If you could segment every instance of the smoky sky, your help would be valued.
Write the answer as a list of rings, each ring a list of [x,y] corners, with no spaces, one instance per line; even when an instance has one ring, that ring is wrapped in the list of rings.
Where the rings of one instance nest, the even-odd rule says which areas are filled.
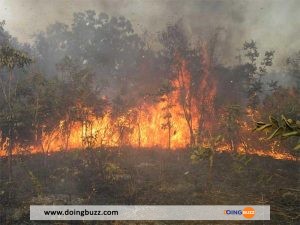
[[[46,28],[50,24],[57,22],[62,22],[68,24],[72,23],[73,13],[92,9],[98,12],[104,12],[113,16],[123,15],[132,22],[135,30],[138,34],[144,34],[147,30],[147,37],[155,39],[157,33],[166,27],[166,25],[174,23],[180,20],[190,38],[196,42],[200,39],[206,39],[210,37],[217,28],[222,28],[219,37],[220,41],[219,50],[223,56],[227,54],[231,58],[244,41],[252,39],[257,41],[259,47],[266,49],[273,49],[278,52],[277,59],[286,56],[290,53],[300,49],[299,29],[300,25],[300,0],[294,0],[186,0],[77,0],[0,0],[0,20],[6,20],[6,29],[21,42],[32,42],[34,34]]]

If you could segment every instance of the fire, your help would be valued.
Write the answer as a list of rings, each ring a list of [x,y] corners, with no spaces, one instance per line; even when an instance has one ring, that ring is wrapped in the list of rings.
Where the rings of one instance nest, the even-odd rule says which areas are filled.
[[[131,109],[124,115],[114,118],[112,115],[112,109],[108,109],[104,117],[98,118],[90,112],[87,121],[74,123],[71,128],[67,146],[70,149],[80,148],[88,146],[97,147],[105,146],[112,147],[127,145],[135,147],[154,147],[175,149],[185,147],[190,145],[191,135],[195,135],[190,130],[189,125],[192,131],[196,129],[198,125],[196,120],[197,108],[195,104],[192,105],[191,102],[186,103],[191,97],[189,91],[191,84],[191,78],[185,61],[183,61],[178,75],[171,83],[172,91],[163,95],[157,103],[152,104],[145,102],[139,106]],[[42,148],[47,150],[56,151],[62,149],[66,149],[66,139],[63,134],[63,126],[61,125],[50,135],[44,135]],[[62,120],[60,124],[65,124]]]
[[[263,149],[252,149],[251,151],[247,151],[243,145],[242,144],[239,144],[238,148],[237,146],[237,153],[242,155],[245,154],[263,156],[267,156],[271,157],[275,159],[282,160],[291,160],[295,161],[297,160],[296,157],[293,156],[285,152],[280,152],[273,147],[273,144],[269,150]],[[229,144],[225,144],[217,148],[217,151],[220,152],[230,152],[230,146]]]
[[[197,103],[198,107],[198,111],[199,119],[198,121],[199,125],[199,131],[205,130],[205,131],[209,132],[210,136],[213,128],[213,124],[215,119],[214,100],[217,93],[217,89],[216,80],[212,78],[211,68],[211,64],[209,55],[205,46],[202,46],[202,55],[201,59],[203,67],[203,77],[200,82],[200,87],[198,91],[198,99],[199,99]]]
[[[202,69],[198,83],[192,83],[192,75],[188,68],[187,62],[179,56],[177,56],[179,64],[173,67],[175,74],[174,78],[170,83],[170,90],[163,94],[158,101],[153,103],[145,100],[138,106],[132,108],[125,113],[119,116],[113,116],[113,112],[112,108],[108,108],[102,117],[95,115],[92,110],[78,104],[78,107],[85,115],[83,120],[70,123],[67,117],[65,120],[61,120],[57,127],[51,132],[42,132],[41,143],[27,147],[31,153],[40,152],[48,153],[55,151],[84,148],[129,146],[146,148],[157,147],[164,149],[176,149],[183,148],[190,145],[205,143],[206,138],[212,135],[216,123],[214,101],[217,91],[217,84],[214,78],[209,55],[204,44],[201,49],[201,61]],[[246,147],[239,143],[237,149],[238,153],[245,154],[254,154],[263,156],[267,155],[277,159],[285,159],[294,160],[295,158],[286,153],[280,153],[272,149],[271,151],[257,150],[247,151]],[[217,149],[218,152],[229,151],[231,148],[227,143]],[[14,152],[19,152],[23,147],[16,144]],[[0,142],[3,143],[2,149],[7,149],[7,140]],[[244,130],[250,132],[251,128],[244,123]],[[252,112],[247,112],[252,115]]]

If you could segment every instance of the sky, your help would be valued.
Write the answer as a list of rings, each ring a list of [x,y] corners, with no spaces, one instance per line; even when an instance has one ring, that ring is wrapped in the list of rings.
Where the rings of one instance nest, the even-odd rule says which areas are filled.
[[[245,40],[254,39],[262,49],[274,49],[278,53],[276,58],[286,57],[290,52],[300,50],[300,0],[294,0],[185,0],[70,0],[0,0],[0,20],[6,20],[6,29],[21,42],[32,42],[34,34],[45,29],[48,25],[58,21],[68,24],[72,22],[73,13],[91,9],[97,12],[104,12],[110,15],[116,16],[123,15],[132,22],[136,32],[141,33],[147,30],[150,36],[155,37],[157,33],[163,29],[167,24],[171,24],[181,19],[186,31],[193,40],[204,39],[213,33],[216,28],[222,27],[221,42],[221,51],[230,55],[240,47]]]

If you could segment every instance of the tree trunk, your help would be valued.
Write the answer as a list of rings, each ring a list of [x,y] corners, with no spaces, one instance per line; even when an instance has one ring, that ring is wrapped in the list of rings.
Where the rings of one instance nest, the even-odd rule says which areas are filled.
[[[171,147],[171,127],[169,123],[168,130],[168,148],[170,151]]]
[[[186,101],[181,103],[184,114],[184,116],[189,128],[190,138],[190,146],[193,146],[195,143],[195,141],[193,127],[193,122],[191,106],[192,100],[191,92],[190,88],[192,87],[186,86],[186,84],[184,82],[183,68],[181,66],[180,69],[178,71],[178,80],[180,87],[180,89],[184,90],[186,92],[184,98],[185,100]],[[180,80],[181,77],[181,82]]]
[[[12,155],[13,151],[13,144],[12,135],[13,137],[12,132],[11,125],[8,126],[10,126],[9,129],[9,138],[8,155],[8,182],[11,183],[13,179],[13,172],[12,165],[13,153]]]
[[[13,137],[14,139],[13,130],[13,112],[11,102],[11,85],[13,75],[12,70],[9,73],[8,93],[8,97],[7,101],[9,108],[9,124],[8,135],[9,139],[8,154],[8,181],[10,185],[12,185],[13,177],[13,164],[12,166],[13,160],[13,152],[14,144]],[[10,203],[11,195],[11,189],[9,189],[9,194],[8,192],[9,197],[9,201]]]
[[[138,146],[140,149],[141,145],[141,135],[140,124],[138,121]]]

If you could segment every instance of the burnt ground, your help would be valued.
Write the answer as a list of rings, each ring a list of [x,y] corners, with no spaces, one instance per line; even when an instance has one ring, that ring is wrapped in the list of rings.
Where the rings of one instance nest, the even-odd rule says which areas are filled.
[[[245,156],[224,153],[216,155],[212,172],[212,179],[208,180],[208,162],[204,160],[197,163],[191,163],[189,151],[164,151],[156,149],[137,149],[125,148],[121,149],[110,149],[82,150],[54,153],[48,156],[38,154],[23,156],[14,156],[14,177],[12,185],[7,182],[7,158],[0,159],[0,224],[154,224],[273,224],[277,225],[286,224],[299,224],[299,202],[299,163],[294,161],[275,160],[269,157]],[[127,221],[61,222],[49,222],[29,221],[29,204],[93,204],[102,205],[117,204],[142,205],[146,204],[161,205],[198,205],[231,204],[235,205],[266,204],[271,205],[271,221],[238,221],[234,222],[226,221],[160,221],[152,222],[148,221],[134,222]]]

